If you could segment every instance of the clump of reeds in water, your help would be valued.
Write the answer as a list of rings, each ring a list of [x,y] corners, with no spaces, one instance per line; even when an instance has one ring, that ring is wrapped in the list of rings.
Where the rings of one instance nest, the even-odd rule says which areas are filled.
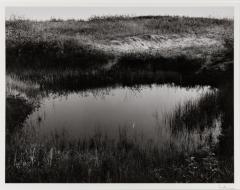
[[[191,101],[191,100],[187,102],[182,105],[178,105],[173,113],[168,116],[167,116],[169,120],[170,128],[174,131],[182,130],[184,128],[189,129],[187,130],[196,129],[205,130],[203,129],[212,127],[216,120],[218,118],[221,116],[221,111],[219,108],[218,99],[219,93],[216,89],[212,91],[214,92],[208,92],[200,97],[200,99],[196,101]]]

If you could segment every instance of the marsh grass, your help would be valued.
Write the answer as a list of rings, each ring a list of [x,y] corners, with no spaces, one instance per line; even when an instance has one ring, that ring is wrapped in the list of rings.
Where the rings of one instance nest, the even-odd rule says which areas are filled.
[[[209,149],[202,149],[200,153],[187,154],[183,152],[179,154],[174,153],[174,148],[168,151],[170,159],[163,159],[163,152],[156,146],[149,141],[148,146],[144,146],[140,143],[136,143],[135,138],[129,138],[124,128],[120,130],[118,140],[108,138],[100,133],[87,140],[69,141],[66,133],[58,134],[54,134],[49,138],[44,141],[38,139],[34,132],[19,134],[13,138],[7,153],[6,181],[9,182],[103,182],[219,182],[225,179],[227,183],[232,180],[230,176],[226,178],[224,168],[228,173],[231,168],[224,167],[216,158],[214,153]]]
[[[8,95],[6,99],[6,121],[7,125],[6,126],[6,136],[8,140],[10,135],[16,130],[17,130],[22,127],[22,123],[24,122],[26,118],[33,110],[33,105],[30,103],[25,99],[19,96]]]
[[[158,54],[154,55],[149,54],[145,53],[130,53],[122,56],[119,60],[119,65],[117,65],[121,68],[122,67],[135,69],[146,70],[166,70],[182,72],[194,72],[198,70],[203,64],[205,60],[202,58],[192,59],[187,56],[183,55],[179,55],[174,57],[168,58]]]
[[[30,80],[26,80],[20,79],[15,75],[10,74],[6,75],[6,96],[21,96],[29,100],[27,101],[31,102],[31,97],[36,97],[40,92],[40,85],[35,82]]]
[[[213,118],[217,118],[221,117],[221,109],[220,111],[219,106],[218,99],[219,93],[216,89],[212,91],[214,92],[209,92],[202,97],[201,97],[197,104],[195,101],[189,101],[183,105],[181,105],[177,106],[177,107],[169,118],[171,124],[170,127],[171,127],[173,131],[180,130],[182,130],[182,127],[187,129],[189,130],[196,129],[203,130],[207,127],[212,127],[214,123],[215,122],[219,122],[221,121],[217,121]]]
[[[54,67],[81,67],[82,69],[95,67],[107,62],[111,56],[103,52],[103,51],[92,48],[90,45],[86,45],[70,37],[61,37],[58,39],[52,34],[48,35],[40,36],[34,33],[29,36],[29,34],[21,34],[21,33],[25,33],[28,31],[20,31],[20,34],[15,34],[17,37],[9,37],[11,41],[7,41],[7,47],[6,51],[7,59],[7,66],[11,66],[12,64],[16,67],[20,66],[27,66],[35,68]]]
[[[222,41],[224,35],[229,42],[226,32],[232,34],[233,28],[233,24],[232,20],[224,19],[195,18],[183,17],[159,16],[133,17],[123,16],[115,17],[93,17],[87,21],[77,20],[67,20],[65,21],[56,19],[48,21],[36,21],[26,20],[19,18],[14,18],[6,21],[6,49],[7,67],[12,66],[26,66],[39,68],[50,67],[80,67],[81,69],[90,68],[98,68],[105,64],[114,57],[118,56],[115,52],[103,50],[105,48],[97,48],[97,44],[102,44],[109,45],[110,40],[119,40],[120,42],[127,37],[137,36],[140,38],[145,38],[152,35],[163,35],[167,38],[172,38],[171,35],[184,36],[204,36]],[[156,62],[166,62],[164,67],[168,67],[167,63],[171,63],[175,57],[178,63],[180,61],[188,64],[196,61],[187,56],[196,54],[194,49],[206,49],[204,48],[193,48],[185,55],[178,55],[169,60],[158,55],[154,58],[149,59],[149,55],[141,55],[140,57],[136,54],[128,54],[123,57],[121,61],[128,62],[135,58],[134,62],[146,60]],[[189,71],[193,65],[189,64]],[[212,51],[208,46],[208,51]],[[196,59],[197,64],[200,59]],[[173,65],[169,64],[171,69]]]
[[[178,86],[187,87],[193,87],[199,85],[212,85],[213,87],[217,87],[219,82],[224,79],[221,77],[205,77],[205,75],[201,75],[197,76],[191,73],[181,73],[174,71],[149,70],[129,68],[122,68],[120,69],[116,66],[109,71],[103,70],[82,71],[77,69],[69,68],[61,69],[63,68],[49,69],[20,69],[16,68],[7,70],[7,90],[15,91],[18,89],[25,94],[36,96],[39,94],[39,96],[53,92],[56,93],[79,92],[83,90],[90,89],[95,89],[104,87],[115,86],[126,86],[130,87],[135,86],[146,84],[173,84]],[[20,85],[22,84],[30,84],[28,85]]]
[[[234,149],[234,127],[233,120],[234,122],[233,105],[233,83],[228,83],[219,87],[219,89],[213,92],[208,93],[201,98],[200,99],[197,104],[191,101],[187,102],[183,105],[179,105],[174,112],[168,115],[167,118],[169,122],[169,126],[173,132],[173,135],[176,131],[185,129],[190,130],[198,130],[200,135],[206,128],[210,128],[215,125],[221,127],[218,146],[214,150],[217,155],[222,159],[226,161],[229,160],[233,163]],[[215,137],[211,135],[209,137],[209,141],[214,141]]]
[[[55,92],[80,91],[86,89],[91,89],[109,86],[123,85],[124,86],[131,86],[144,84],[157,83],[161,84],[162,83],[168,82],[169,84],[174,82],[178,83],[181,79],[180,74],[175,72],[170,72],[154,71],[156,72],[148,71],[137,71],[125,70],[121,71],[121,72],[117,70],[113,71],[87,71],[75,70],[70,68],[68,69],[39,70],[27,69],[19,69],[8,71],[7,83],[13,90],[15,86],[23,91],[25,90],[18,83],[32,83],[37,85],[39,87],[36,90],[31,90],[33,93],[33,91],[37,93],[41,91],[51,92],[51,91]],[[29,93],[30,91],[32,88],[29,88]],[[7,89],[11,90],[9,87]]]
[[[42,22],[43,28],[47,28],[47,31],[56,32],[63,34],[69,34],[73,35],[77,33],[89,36],[97,40],[114,39],[117,37],[121,37],[134,35],[149,34],[185,34],[194,33],[200,34],[207,31],[207,29],[212,28],[219,26],[223,26],[226,28],[232,25],[232,21],[228,19],[221,19],[199,18],[194,18],[173,16],[152,16],[132,17],[121,15],[123,16],[114,16],[98,17],[96,16],[91,18],[87,21],[76,20],[57,22],[53,23],[49,22]]]

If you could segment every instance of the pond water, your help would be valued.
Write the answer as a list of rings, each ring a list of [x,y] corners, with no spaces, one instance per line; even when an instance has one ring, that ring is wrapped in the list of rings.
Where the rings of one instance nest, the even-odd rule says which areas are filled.
[[[45,138],[54,134],[60,134],[65,133],[69,139],[86,139],[93,136],[98,132],[111,138],[116,139],[121,129],[127,129],[127,135],[131,138],[138,138],[141,142],[150,140],[156,142],[160,146],[167,148],[166,144],[174,143],[178,148],[186,150],[195,150],[197,147],[205,145],[208,141],[210,135],[213,143],[217,143],[221,130],[220,124],[218,118],[214,118],[213,126],[202,131],[196,130],[189,131],[184,130],[174,135],[169,125],[168,118],[175,112],[177,108],[182,106],[189,101],[196,102],[202,97],[215,90],[209,86],[182,87],[168,84],[156,85],[158,84],[146,85],[140,85],[133,87],[124,87],[120,86],[100,88],[80,91],[76,92],[56,93],[50,92],[45,93],[40,91],[37,85],[17,81],[11,81],[11,78],[7,78],[7,90],[11,90],[11,93],[19,93],[27,98],[37,100],[39,105],[28,117],[24,124],[25,128],[34,127],[37,131],[39,137]]]
[[[27,118],[25,125],[38,126],[39,132],[44,135],[57,132],[61,133],[63,131],[73,138],[86,138],[93,135],[98,131],[111,137],[115,138],[118,134],[120,128],[127,128],[129,134],[139,136],[143,135],[147,139],[153,139],[160,128],[166,128],[167,123],[165,119],[167,115],[175,111],[178,105],[182,105],[188,101],[196,101],[202,96],[211,90],[210,86],[190,88],[177,87],[172,85],[147,85],[133,88],[127,87],[114,87],[91,90],[75,93],[69,93],[64,95],[52,94],[51,93],[40,101],[40,107]],[[164,135],[167,139],[170,135],[170,130],[165,130]]]

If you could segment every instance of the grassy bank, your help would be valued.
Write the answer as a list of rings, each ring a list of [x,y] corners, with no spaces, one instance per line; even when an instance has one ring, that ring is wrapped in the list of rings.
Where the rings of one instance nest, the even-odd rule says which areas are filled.
[[[21,125],[29,114],[30,114],[33,109],[33,105],[25,100],[24,98],[17,96],[13,96],[9,95],[11,96],[7,96],[6,101],[6,121],[7,125],[6,128],[6,133],[7,137],[12,133],[22,127],[21,126]]]
[[[156,69],[181,69],[185,68],[190,70],[199,68],[215,54],[226,50],[224,43],[233,37],[233,21],[225,19],[195,18],[183,17],[160,16],[154,17],[132,17],[123,16],[119,17],[95,17],[86,21],[78,20],[65,20],[35,21],[19,19],[15,19],[6,21],[6,47],[7,67],[12,66],[26,66],[39,68],[50,67],[71,67],[76,66],[82,69],[89,68],[101,68],[116,58],[119,64],[126,63],[132,65],[138,64],[139,68],[144,67],[143,63],[147,62]]]
[[[172,84],[183,87],[193,87],[199,85],[210,85],[217,88],[228,81],[233,81],[233,68],[226,71],[213,72],[212,70],[202,71],[196,74],[187,72],[183,73],[169,70],[165,71],[160,70],[129,67],[127,68],[115,66],[110,71],[102,70],[93,70],[89,71],[71,68],[34,69],[32,68],[14,68],[7,70],[7,91],[9,87],[16,89],[29,97],[52,92],[60,94],[70,92],[80,92],[87,89],[94,89],[112,86],[132,86],[148,84]]]

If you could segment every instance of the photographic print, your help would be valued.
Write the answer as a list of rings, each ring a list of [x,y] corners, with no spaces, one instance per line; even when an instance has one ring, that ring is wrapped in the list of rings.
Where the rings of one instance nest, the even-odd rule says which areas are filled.
[[[5,9],[6,94],[5,157],[5,183],[234,183],[234,80],[234,7],[86,7],[18,7],[10,6]]]

